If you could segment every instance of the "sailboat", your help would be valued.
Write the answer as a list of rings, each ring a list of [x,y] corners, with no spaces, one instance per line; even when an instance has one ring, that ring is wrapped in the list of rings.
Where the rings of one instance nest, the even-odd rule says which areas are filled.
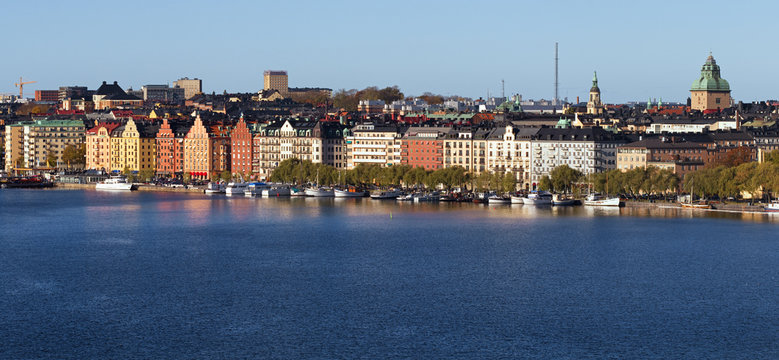
[[[305,189],[306,196],[317,197],[334,197],[334,192],[332,188],[328,188],[322,187],[318,185],[319,177],[319,169],[317,169],[317,183],[313,186]]]
[[[689,201],[681,201],[680,204],[683,208],[700,209],[710,209],[711,205],[705,200],[693,201],[694,193],[694,177],[691,180],[691,189],[689,197]]]
[[[609,197],[605,195],[601,195],[600,193],[592,193],[587,196],[587,198],[583,201],[583,205],[590,206],[614,206],[618,207],[622,205],[619,197]],[[606,191],[608,194],[608,174],[607,172],[606,185]]]

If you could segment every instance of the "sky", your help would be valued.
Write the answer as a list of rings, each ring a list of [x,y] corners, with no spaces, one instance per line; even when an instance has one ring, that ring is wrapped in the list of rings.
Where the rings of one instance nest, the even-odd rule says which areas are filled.
[[[661,98],[665,101],[685,102],[707,56],[712,52],[737,101],[777,99],[779,49],[773,39],[779,27],[775,19],[779,3],[771,1],[554,1],[337,1],[202,1],[198,0],[70,1],[34,1],[4,1],[0,13],[0,28],[6,37],[0,55],[0,93],[19,93],[14,84],[20,77],[38,82],[25,86],[25,96],[33,97],[34,91],[75,84],[95,89],[104,81],[117,81],[121,87],[138,89],[145,84],[169,84],[182,77],[201,78],[205,92],[255,92],[261,89],[263,70],[288,70],[290,87],[325,87],[335,89],[361,89],[368,86],[399,86],[408,97],[426,92],[473,97],[501,96],[501,80],[505,81],[505,95],[520,94],[526,99],[551,99],[554,95],[554,43],[559,42],[559,97],[585,100],[592,83],[593,71],[597,71],[603,102],[614,103]]]

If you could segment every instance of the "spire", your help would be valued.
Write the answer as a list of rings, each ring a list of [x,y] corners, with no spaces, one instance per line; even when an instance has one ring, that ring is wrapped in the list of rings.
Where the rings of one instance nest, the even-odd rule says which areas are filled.
[[[594,71],[593,83],[593,87],[598,87],[597,73],[598,72]]]

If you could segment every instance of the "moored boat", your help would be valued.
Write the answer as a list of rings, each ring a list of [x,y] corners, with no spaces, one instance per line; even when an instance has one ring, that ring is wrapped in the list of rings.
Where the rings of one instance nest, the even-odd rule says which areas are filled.
[[[248,184],[244,182],[229,182],[225,188],[225,194],[229,196],[234,195],[244,195],[245,192],[248,186]]]
[[[519,195],[512,195],[511,194],[510,199],[511,204],[524,204],[524,197],[523,197]]]
[[[295,186],[291,186],[293,187],[290,187],[290,196],[295,197],[302,197],[306,196],[305,191],[305,190]]]
[[[574,205],[576,200],[559,194],[555,194],[552,199],[552,205],[557,206],[572,206]]]
[[[312,188],[307,188],[305,191],[306,196],[315,197],[334,197],[334,192],[332,188],[316,187],[310,187]]]
[[[276,185],[266,189],[262,190],[262,197],[275,197],[290,196],[291,194],[290,187],[285,185]]]
[[[511,204],[511,198],[507,197],[503,197],[496,194],[493,195],[487,198],[487,202],[488,204],[497,205],[506,205]]]
[[[205,191],[204,189],[205,194],[212,194],[225,193],[225,188],[224,184],[217,182],[209,182],[207,185]]]
[[[436,192],[431,192],[433,193],[425,193],[415,194],[413,198],[414,202],[438,202],[440,199],[440,194]]]
[[[97,183],[95,187],[96,190],[116,190],[129,191],[133,189],[133,184],[127,181],[126,177],[122,176],[113,176],[109,178]]]
[[[779,199],[772,201],[764,207],[764,210],[767,212],[779,212]]]
[[[255,182],[247,184],[244,194],[244,195],[249,196],[261,196],[263,190],[269,188],[269,185],[265,183],[261,182]]]
[[[375,200],[396,199],[403,193],[397,190],[388,190],[384,191],[376,191],[370,194],[370,198]]]
[[[343,189],[337,188],[333,189],[334,197],[341,198],[356,198],[365,196],[365,191],[350,186],[349,188]]]
[[[414,199],[414,194],[412,193],[408,193],[410,194],[405,194],[401,195],[396,198],[397,201],[413,201]]]
[[[523,204],[528,205],[552,205],[552,194],[544,191],[535,191],[528,194],[527,198],[523,198]]]
[[[591,193],[583,202],[583,204],[589,206],[613,206],[617,207],[621,206],[621,202],[619,197],[613,197],[611,198],[603,196],[598,193]]]

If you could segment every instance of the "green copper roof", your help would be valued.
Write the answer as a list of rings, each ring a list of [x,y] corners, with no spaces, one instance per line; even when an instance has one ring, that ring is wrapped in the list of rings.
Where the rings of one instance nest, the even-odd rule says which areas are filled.
[[[700,78],[694,81],[691,87],[691,91],[730,91],[729,83],[720,77],[720,68],[716,63],[711,53],[702,67]]]
[[[499,105],[496,109],[496,111],[506,113],[516,113],[523,112],[519,99],[519,96],[516,96],[514,101],[508,100]]]
[[[597,73],[594,70],[594,74],[592,87],[590,90],[590,92],[600,92],[598,85]]]

